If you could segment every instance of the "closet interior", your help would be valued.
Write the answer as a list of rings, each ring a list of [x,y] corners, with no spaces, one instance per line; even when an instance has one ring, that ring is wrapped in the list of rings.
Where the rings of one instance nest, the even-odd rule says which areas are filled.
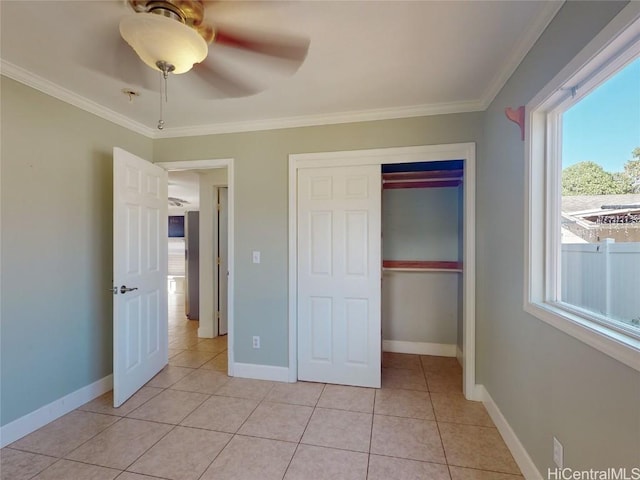
[[[383,350],[393,352],[460,357],[462,349],[462,311],[463,227],[463,204],[464,160],[382,165],[382,244],[383,266],[382,297],[382,320]]]

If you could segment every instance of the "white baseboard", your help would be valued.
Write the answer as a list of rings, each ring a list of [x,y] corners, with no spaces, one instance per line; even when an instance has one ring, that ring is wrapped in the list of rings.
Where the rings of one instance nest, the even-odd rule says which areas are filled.
[[[480,402],[484,402],[485,398],[485,390],[483,386],[484,385],[475,384],[471,389],[471,390],[468,397],[467,395],[467,400],[477,401]]]
[[[456,357],[461,367],[464,367],[464,356],[461,348],[457,345],[456,346]]]
[[[482,400],[489,414],[514,458],[523,475],[526,480],[543,480],[543,477],[536,467],[533,461],[502,413],[486,389],[483,385],[476,385],[476,390],[482,391]]]
[[[233,376],[236,377],[283,382],[289,382],[289,367],[281,367],[255,364],[241,363],[235,363],[233,367]]]
[[[91,384],[81,388],[32,412],[21,417],[1,427],[0,428],[0,447],[4,447],[79,407],[84,404],[113,389],[113,376],[111,374]]]
[[[443,344],[420,342],[397,341],[393,340],[383,340],[383,351],[388,352],[427,355],[451,357],[456,357],[456,350],[457,346],[454,344]]]

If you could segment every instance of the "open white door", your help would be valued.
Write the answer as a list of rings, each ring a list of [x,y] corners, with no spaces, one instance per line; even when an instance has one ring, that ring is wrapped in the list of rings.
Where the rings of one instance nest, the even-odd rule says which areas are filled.
[[[303,380],[380,388],[381,377],[381,170],[379,165],[369,166],[314,168],[299,168],[297,194],[298,224],[298,379]]]
[[[113,263],[114,301],[114,407],[118,407],[155,375],[168,363],[167,282],[167,240],[168,236],[167,197],[168,174],[165,170],[119,148],[114,148],[114,219],[113,223],[114,243]]]

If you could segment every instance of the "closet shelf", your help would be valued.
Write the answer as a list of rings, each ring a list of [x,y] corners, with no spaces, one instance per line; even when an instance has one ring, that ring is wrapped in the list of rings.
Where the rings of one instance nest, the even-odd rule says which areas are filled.
[[[462,272],[463,265],[462,262],[442,261],[410,261],[402,260],[398,261],[390,260],[383,260],[383,270],[390,271],[405,271],[428,272]]]

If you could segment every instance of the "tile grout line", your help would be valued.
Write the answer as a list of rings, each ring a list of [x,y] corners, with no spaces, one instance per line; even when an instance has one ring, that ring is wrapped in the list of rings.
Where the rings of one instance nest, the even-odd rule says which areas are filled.
[[[204,469],[201,474],[197,477],[199,479],[197,480],[201,479],[213,464],[216,460],[222,453],[236,436],[236,434],[230,434],[230,436],[228,440],[225,444],[220,450],[214,457],[211,461]],[[219,433],[227,433],[228,435],[228,432],[216,432]]]
[[[367,462],[366,478],[369,478],[369,473],[371,457],[371,452],[373,440],[373,431],[375,419],[376,404],[378,395],[378,393],[382,389],[374,389],[374,399],[372,412],[371,423],[370,435]]]
[[[207,401],[214,396],[214,394],[204,393],[208,396],[200,402],[197,406],[188,413],[176,424],[168,424],[173,426],[167,433],[160,438],[125,468],[125,472],[136,462],[147,453],[163,439],[180,426],[184,428],[193,428],[180,425],[187,417],[200,407]],[[196,392],[174,389],[170,388],[175,385],[185,378],[193,374],[209,361],[214,358],[219,354],[224,353],[225,350],[216,354],[210,359],[206,361],[199,367],[188,367],[173,365],[182,368],[188,368],[192,370],[191,372],[162,389],[163,392],[169,390],[176,391],[183,391],[189,393],[198,393],[202,394],[204,392]],[[227,446],[235,436],[237,434],[231,434],[228,440],[198,478],[201,478],[206,472],[211,465]],[[136,419],[134,420],[146,421],[158,424],[167,425],[167,423],[150,420]],[[129,413],[130,414],[137,410],[152,399],[151,398]],[[227,432],[220,432],[208,429],[202,429],[200,430],[213,431],[219,433],[230,434]],[[180,353],[182,353],[191,350],[187,349]],[[154,398],[162,393],[162,392],[159,392]],[[169,362],[167,366],[171,365]],[[206,371],[209,369],[203,369]],[[222,384],[219,388],[222,388]]]
[[[154,447],[163,439],[172,432],[173,432],[180,423],[182,421],[186,418],[188,414],[187,414],[176,424],[166,424],[168,423],[149,421],[152,423],[156,423],[164,425],[174,425],[170,429],[150,446],[146,449],[139,455],[117,475],[120,476],[130,467],[135,463],[144,455],[148,452]],[[129,416],[144,405],[151,401],[151,400],[169,389],[169,387],[164,387],[162,391],[134,409],[125,416],[116,422],[109,426],[110,427],[116,424],[124,418],[131,420],[136,420],[146,422],[150,420],[146,420],[129,417]],[[193,409],[198,408],[205,400],[203,400],[198,406]],[[189,375],[194,372],[191,372],[185,376]],[[103,433],[106,429],[99,433]],[[174,382],[173,385],[178,382]],[[101,464],[96,466],[102,466]],[[105,468],[111,468],[110,466]],[[169,363],[166,364],[169,365]]]
[[[177,424],[168,424],[173,425],[170,429],[155,442],[148,448],[132,461],[123,471],[126,471],[143,456],[147,453],[154,447],[162,440],[166,437],[178,427],[179,423]],[[134,419],[132,420],[147,421],[140,419]],[[166,423],[158,422],[152,422],[155,423],[160,423],[166,425]],[[180,421],[184,420],[185,417]]]
[[[68,452],[64,455],[60,457],[57,458],[62,459],[67,459],[66,457],[81,447],[101,434],[108,429],[114,426],[120,422],[124,417],[119,417],[118,420],[117,420],[110,425],[106,427],[92,436],[90,438],[83,442],[75,448]]]
[[[170,389],[169,387],[165,387],[159,393],[131,411],[124,418],[140,421],[164,425],[173,425],[170,429],[148,448],[132,461],[123,471],[127,471],[131,466],[154,447],[162,440],[178,427],[183,420],[191,413],[201,406],[208,398],[203,399],[195,408],[188,413],[175,424],[131,417],[129,416],[155,398]],[[183,377],[184,378],[193,373],[192,371]],[[174,382],[173,385],[178,382]]]
[[[274,387],[273,385],[267,393],[266,393],[262,399],[255,399],[253,400],[258,400],[258,402],[256,406],[249,414],[241,424],[238,428],[234,434],[234,436],[239,434],[238,433],[246,423],[248,420],[263,403],[268,395],[272,390]],[[248,399],[245,397],[235,397],[222,395],[218,395],[228,398],[235,398]]]
[[[436,429],[442,450],[444,458],[445,465],[447,466],[447,471],[450,478],[451,478],[451,472],[449,466],[446,452],[443,441],[442,436],[438,422],[436,413],[431,394],[432,394],[427,375],[422,359],[420,356],[420,363],[424,378],[427,386],[427,390],[429,397],[429,401],[431,405],[431,408]]]
[[[179,390],[172,388],[183,379],[199,370],[216,372],[220,370],[202,368],[202,366],[226,351],[216,353],[211,359],[196,367],[185,367],[168,364],[168,366],[192,369],[188,374],[165,387],[148,387],[158,389],[158,393],[143,402],[127,414],[122,416],[109,413],[87,410],[82,410],[82,406],[74,410],[79,412],[116,417],[113,423],[83,442],[64,456],[58,457],[19,449],[7,446],[7,449],[50,458],[54,459],[53,463],[34,475],[36,476],[64,460],[113,470],[119,472],[115,478],[119,478],[125,474],[131,466],[179,427],[196,429],[226,434],[230,437],[198,477],[201,480],[207,471],[221,454],[227,448],[234,438],[244,436],[257,439],[295,444],[295,448],[281,478],[286,476],[299,449],[300,445],[309,445],[321,448],[356,453],[365,453],[360,451],[330,446],[302,443],[303,438],[310,425],[314,415],[319,408],[325,408],[338,411],[360,413],[356,410],[351,410],[333,406],[329,407],[319,407],[322,397],[327,392],[328,384],[323,384],[320,394],[317,398],[300,436],[297,442],[251,435],[242,435],[238,433],[259,407],[270,402],[283,405],[289,404],[288,402],[268,401],[267,397],[277,387],[273,383],[264,396],[260,399],[256,405],[234,433],[200,427],[188,427],[181,425],[184,420],[214,396],[229,398],[247,398],[238,396],[226,395],[217,395],[217,391],[225,385],[220,386],[212,393],[188,390]],[[171,425],[170,429],[136,458],[123,470],[78,460],[73,460],[66,457],[117,424],[124,418],[162,425]],[[129,417],[133,413],[167,390],[203,394],[207,396],[176,424]],[[440,427],[447,424],[465,426],[471,426],[484,429],[496,429],[495,425],[489,426],[467,422],[457,423],[458,416],[454,416],[454,421],[439,421],[433,401],[433,394],[438,392],[431,392],[427,378],[427,374],[421,356],[418,356],[420,369],[426,385],[426,390],[444,457],[444,464],[437,462],[421,460],[415,460],[424,463],[446,465],[449,477],[452,478],[452,467],[458,467],[480,472],[503,473],[515,479],[522,478],[522,476],[507,472],[503,472],[493,469],[488,469],[450,465],[447,456]],[[366,474],[368,478],[372,451],[373,432],[376,413],[376,406],[378,402],[378,393],[383,389],[373,389],[374,393],[369,440]],[[411,460],[407,458],[381,454],[381,456],[400,460]],[[394,388],[401,391],[422,391],[411,388]],[[386,415],[390,417],[411,419],[415,418],[398,415]],[[433,374],[445,373],[445,368],[440,368]],[[448,395],[454,392],[443,391],[440,395]],[[151,476],[150,478],[164,479],[164,477]],[[188,349],[184,351],[200,352]],[[295,403],[290,405],[299,405]]]
[[[323,384],[322,390],[315,403],[313,409],[305,426],[298,442],[297,443],[293,453],[289,461],[285,470],[282,478],[284,479],[298,450],[303,438],[312,419],[317,407],[320,400],[325,391],[327,384]]]
[[[212,465],[215,461],[222,453],[236,436],[236,433],[222,432],[201,428],[202,430],[213,431],[218,433],[229,434],[230,436],[228,440],[225,444],[214,457],[204,469],[200,475],[198,476],[198,480],[202,478]],[[215,391],[212,395],[211,393],[208,398],[202,402],[202,403],[186,416],[183,418],[182,422],[199,408],[207,401],[215,396]],[[223,387],[228,381],[216,389],[216,391]],[[187,428],[199,428],[197,427],[184,427]],[[255,411],[255,407],[252,412]],[[200,367],[198,370],[202,368]]]
[[[148,422],[165,425],[173,425],[171,429],[170,429],[148,448],[131,462],[124,470],[125,472],[129,471],[128,469],[141,458],[178,427],[182,425],[179,424],[186,419],[191,413],[200,407],[203,403],[209,399],[213,395],[208,395],[208,397],[204,399],[195,407],[188,413],[181,418],[176,424],[172,424],[150,420],[132,418],[126,417],[135,420]],[[168,386],[164,391],[169,390]],[[195,392],[188,392],[191,393],[197,393]],[[187,426],[182,428],[188,428]],[[130,473],[136,473],[135,471]]]
[[[145,475],[151,479],[166,480],[172,480],[166,477],[160,477],[153,475]],[[117,480],[126,474],[130,474],[134,472],[132,472],[122,471],[118,474],[119,475],[112,480]],[[140,475],[138,474],[137,474],[135,475]]]
[[[101,465],[89,463],[84,461],[69,459],[62,457],[56,459],[57,460],[40,472],[36,473],[33,477],[30,477],[31,480],[43,473],[44,471],[49,469],[55,465],[59,463],[64,461],[73,463],[77,463],[94,467],[103,468],[119,472],[117,476],[120,476],[125,471],[118,468],[108,467]]]
[[[449,466],[445,463],[431,460],[419,460],[414,458],[402,457],[395,456],[387,454],[380,453],[376,453],[372,455],[374,455],[391,459],[421,463],[425,463],[433,465],[437,465],[447,467]],[[357,453],[363,453],[361,452],[354,452]],[[331,448],[330,446],[325,448]],[[467,468],[466,466],[462,468]]]
[[[89,413],[89,414],[110,416],[111,417],[115,417],[117,420],[92,436],[62,456],[58,457],[13,448],[13,450],[22,451],[26,453],[41,455],[56,459],[57,460],[43,470],[43,471],[55,465],[63,460],[85,464],[105,468],[110,468],[116,470],[120,470],[114,468],[66,458],[80,448],[110,428],[114,426],[127,417],[105,413],[82,410],[81,407],[92,401],[90,401],[72,411],[73,412]],[[149,401],[162,392],[158,392],[158,393],[144,402],[140,406],[135,408],[132,412]],[[33,478],[43,472],[42,471],[29,478],[33,479]],[[122,474],[118,474],[119,477]]]
[[[203,471],[201,475],[197,479],[201,479],[204,474],[208,471],[216,460],[233,440],[235,438],[240,435],[238,433],[239,431],[249,418],[257,409],[262,403],[267,396],[274,387],[273,385],[261,401],[260,399],[257,404],[241,424],[236,430],[235,433],[224,432],[220,432],[215,430],[204,429],[204,430],[213,431],[220,433],[225,433],[231,435],[229,439],[222,449],[218,453],[211,461]],[[224,398],[236,398],[247,399],[242,397],[229,397]],[[213,394],[208,398],[212,398],[214,396],[223,396]],[[221,385],[219,389],[223,387],[225,385]],[[196,427],[188,427],[191,428],[198,428]]]

